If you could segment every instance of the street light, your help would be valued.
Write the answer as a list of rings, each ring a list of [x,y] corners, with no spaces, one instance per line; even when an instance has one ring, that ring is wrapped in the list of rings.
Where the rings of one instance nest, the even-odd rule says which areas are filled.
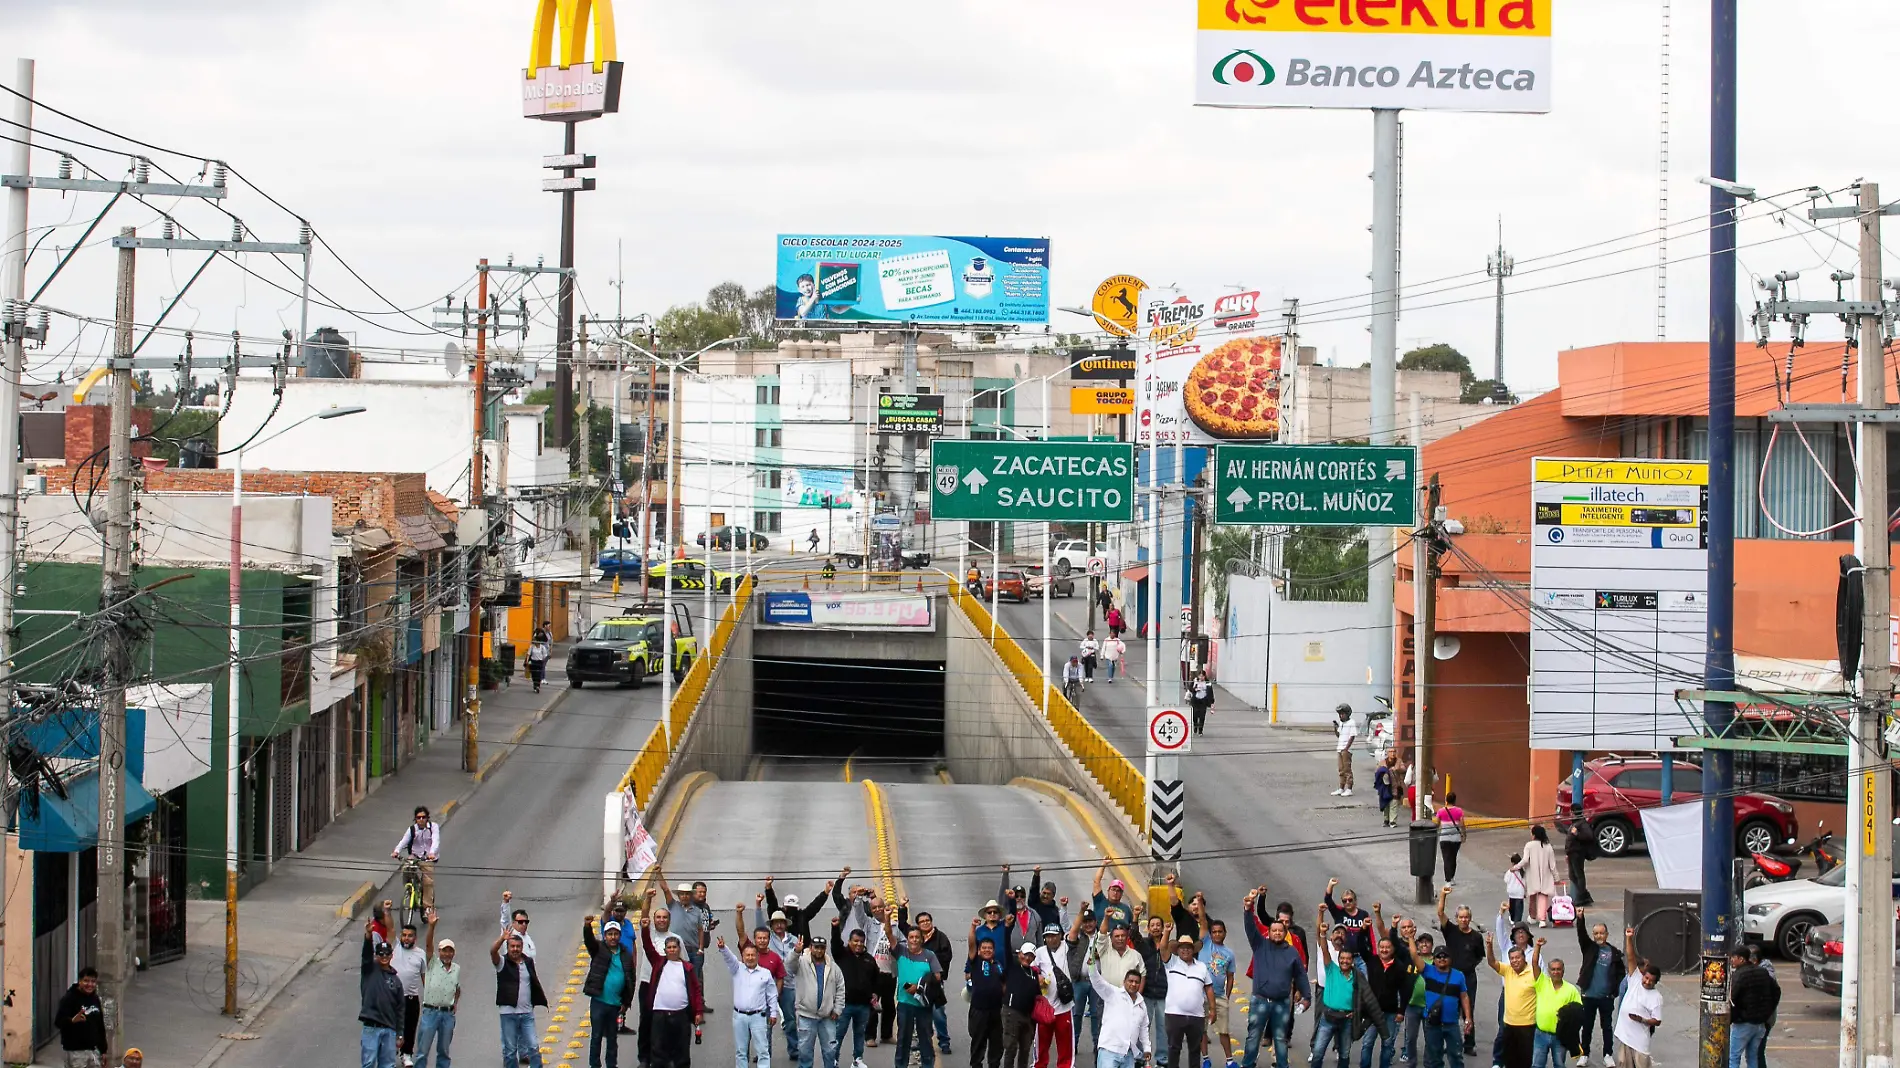
[[[333,406],[307,415],[258,441],[249,441],[233,450],[231,510],[229,528],[229,612],[226,746],[226,873],[225,898],[226,922],[224,1015],[237,1016],[237,924],[239,752],[242,671],[240,653],[242,549],[242,458],[245,447],[266,443],[313,420],[329,420],[365,412],[364,406]]]

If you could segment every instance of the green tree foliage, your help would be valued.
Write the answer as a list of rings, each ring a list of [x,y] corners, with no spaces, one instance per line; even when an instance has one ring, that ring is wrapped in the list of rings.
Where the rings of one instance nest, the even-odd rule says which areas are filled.
[[[1228,599],[1228,581],[1232,565],[1239,561],[1252,561],[1254,534],[1251,528],[1215,527],[1209,531],[1203,565],[1207,568],[1206,576],[1213,599],[1216,618],[1226,618]]]
[[[1368,547],[1362,530],[1354,528],[1296,527],[1287,534],[1282,549],[1282,568],[1287,577],[1287,600],[1361,602],[1368,598]]]
[[[1475,382],[1475,374],[1468,358],[1451,345],[1439,343],[1407,351],[1396,363],[1399,370],[1416,370],[1459,373],[1461,384],[1468,387]]]
[[[729,338],[742,338],[748,347],[760,347],[774,342],[775,293],[771,287],[763,287],[749,293],[741,283],[728,281],[712,287],[703,303],[675,305],[662,314],[657,324],[658,343],[665,352],[690,353]]]

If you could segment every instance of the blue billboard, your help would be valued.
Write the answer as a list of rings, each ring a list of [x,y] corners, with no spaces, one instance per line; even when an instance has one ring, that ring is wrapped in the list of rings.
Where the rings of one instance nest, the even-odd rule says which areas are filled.
[[[785,322],[898,323],[984,325],[1046,324],[1049,317],[1048,274],[1050,241],[1046,238],[780,234],[778,238],[776,318]]]

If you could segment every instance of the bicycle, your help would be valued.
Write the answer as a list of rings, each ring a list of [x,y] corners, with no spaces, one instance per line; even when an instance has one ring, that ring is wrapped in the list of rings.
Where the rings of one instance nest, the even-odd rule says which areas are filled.
[[[1063,691],[1065,698],[1073,705],[1078,704],[1082,689],[1082,682],[1078,679],[1065,679]]]
[[[420,859],[412,854],[404,857],[401,862],[401,871],[403,886],[399,904],[400,912],[400,926],[421,926],[424,911]]]

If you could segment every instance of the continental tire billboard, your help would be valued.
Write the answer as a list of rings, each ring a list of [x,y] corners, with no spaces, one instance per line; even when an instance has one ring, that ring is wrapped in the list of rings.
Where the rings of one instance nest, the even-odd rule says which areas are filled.
[[[1197,0],[1196,104],[1226,107],[1288,107],[1542,113],[1551,110],[1552,53],[1551,0]]]

